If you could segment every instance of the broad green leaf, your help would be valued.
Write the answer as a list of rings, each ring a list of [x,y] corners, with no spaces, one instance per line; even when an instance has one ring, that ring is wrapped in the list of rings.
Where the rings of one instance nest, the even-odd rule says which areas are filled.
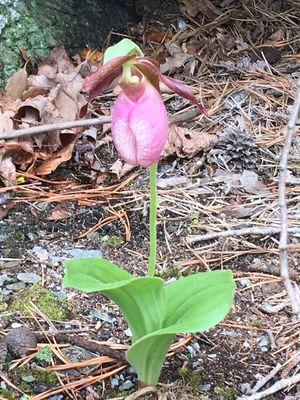
[[[133,279],[133,276],[113,263],[104,259],[96,258],[80,258],[76,259],[70,259],[63,261],[66,268],[63,283],[63,287],[70,287],[87,292],[101,291],[114,288],[120,286],[120,282],[123,284]]]
[[[130,364],[136,369],[139,379],[143,382],[150,385],[156,385],[168,347],[176,333],[199,332],[211,328],[223,319],[230,309],[233,299],[235,285],[230,271],[214,271],[214,272],[195,274],[181,279],[170,284],[165,287],[166,297],[166,316],[163,325],[163,329],[151,333],[141,338],[128,349],[126,357]]]
[[[102,290],[103,294],[105,295],[115,302],[120,308],[124,315],[133,335],[132,340],[133,343],[142,337],[154,331],[161,329],[165,313],[165,298],[164,283],[162,279],[159,278],[143,277],[141,278],[136,278],[118,288],[109,290]]]
[[[161,329],[165,312],[165,298],[164,283],[162,279],[145,277],[139,278],[135,278],[130,274],[107,260],[94,258],[84,258],[80,259],[71,259],[65,261],[66,271],[63,284],[64,287],[72,287],[87,292],[100,291],[118,305],[123,313],[133,335],[133,342],[145,335],[156,330]]]
[[[140,48],[133,42],[129,39],[125,38],[116,44],[112,46],[107,48],[104,54],[103,64],[105,64],[111,60],[116,57],[133,55],[142,56],[143,56],[143,54]]]
[[[169,333],[173,331],[172,325],[176,331],[183,333],[203,331],[213,326],[223,319],[228,312],[232,304],[233,300],[235,285],[231,271],[225,271],[219,270],[210,272],[202,273],[191,275],[173,282],[166,286],[166,314],[163,326]]]
[[[175,334],[161,334],[155,332],[139,340],[128,349],[126,353],[126,358],[131,365],[135,368],[140,382],[142,382],[147,385],[154,386],[157,384],[166,355],[170,346],[174,339]]]

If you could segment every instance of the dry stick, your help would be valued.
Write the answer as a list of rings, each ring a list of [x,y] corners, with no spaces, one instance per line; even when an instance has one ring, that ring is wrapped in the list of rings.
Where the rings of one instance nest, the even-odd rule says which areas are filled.
[[[197,242],[216,239],[221,238],[242,236],[253,235],[270,235],[282,232],[280,227],[275,227],[269,226],[271,227],[253,228],[246,228],[234,230],[230,230],[218,232],[214,232],[206,234],[200,235],[193,235],[187,236],[186,241],[190,244]],[[300,228],[288,228],[288,233],[300,234]]]
[[[288,124],[286,134],[284,145],[281,156],[280,163],[279,186],[279,202],[281,213],[281,231],[279,247],[280,255],[280,266],[281,276],[288,295],[290,299],[293,312],[297,319],[300,321],[300,298],[296,287],[293,287],[289,274],[288,265],[288,214],[286,196],[286,190],[287,168],[288,159],[293,135],[296,130],[296,125],[300,109],[300,78],[297,83],[297,90],[294,103]]]
[[[300,382],[300,373],[286,379],[282,379],[278,381],[270,387],[258,393],[255,393],[249,396],[243,396],[238,398],[237,400],[259,400],[278,392],[283,389],[296,384]]]
[[[277,373],[284,367],[279,362],[270,372],[268,375],[264,376],[259,380],[257,382],[253,388],[251,392],[254,394],[256,393],[264,386],[273,378],[277,375]]]
[[[0,140],[18,138],[23,137],[54,131],[73,128],[78,127],[86,127],[98,125],[102,125],[111,122],[111,116],[99,116],[101,117],[95,118],[63,122],[65,121],[55,123],[53,124],[41,125],[23,129],[11,131],[0,133]],[[196,117],[201,114],[200,110],[196,109],[188,109],[187,111],[177,114],[170,116],[169,121],[171,123],[178,123],[187,121]]]
[[[57,333],[55,332],[51,333],[47,332],[47,337],[51,337],[55,338],[56,342],[61,343],[68,343],[85,349],[94,353],[99,353],[123,362],[125,361],[125,357],[124,352],[111,348],[107,345],[103,345],[91,340],[76,335],[72,335],[67,333]],[[36,333],[38,341],[46,341],[45,333],[39,334],[41,333]]]

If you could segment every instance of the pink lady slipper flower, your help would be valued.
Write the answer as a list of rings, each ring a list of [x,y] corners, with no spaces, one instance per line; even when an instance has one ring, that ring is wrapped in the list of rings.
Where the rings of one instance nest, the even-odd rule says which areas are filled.
[[[159,79],[174,92],[192,101],[204,114],[208,114],[204,107],[198,103],[194,95],[190,89],[178,80],[164,75],[159,71],[159,65],[154,61],[144,57],[133,55],[115,56],[93,73],[85,78],[82,91],[87,93],[89,101],[93,100],[100,93],[106,89],[118,78],[122,91],[115,103],[112,113],[112,137],[117,150],[123,160],[132,165],[147,167],[159,160],[168,137],[168,119],[166,109],[159,93]],[[80,117],[86,114],[87,105],[80,111]]]

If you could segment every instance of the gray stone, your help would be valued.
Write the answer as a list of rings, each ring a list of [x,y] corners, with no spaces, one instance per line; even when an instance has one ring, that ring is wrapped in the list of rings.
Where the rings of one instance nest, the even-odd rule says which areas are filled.
[[[18,273],[17,278],[19,280],[22,282],[30,284],[35,284],[39,282],[40,282],[41,278],[40,276],[34,273],[26,272],[22,273]]]
[[[64,252],[65,254],[70,256],[73,258],[87,258],[91,257],[100,258],[102,257],[102,253],[100,250],[94,249],[86,249],[74,248],[76,249],[72,249],[64,250]]]
[[[119,381],[118,377],[114,377],[116,378],[112,378],[110,381],[111,387],[113,388],[118,387],[119,383]]]
[[[132,388],[133,386],[133,382],[130,380],[126,380],[119,386],[119,390],[128,390]]]
[[[34,376],[30,375],[26,376],[22,376],[22,380],[27,383],[31,383],[35,381],[35,380]]]
[[[6,286],[6,289],[16,291],[20,291],[26,288],[24,287],[26,286],[24,282],[16,282],[18,283],[13,283]]]
[[[200,388],[201,391],[209,391],[211,389],[212,385],[213,384],[201,384],[199,388]]]
[[[1,276],[0,274],[0,286],[1,288],[8,279],[8,276],[6,274],[2,274]]]
[[[34,246],[32,250],[32,251],[41,262],[46,261],[48,260],[49,254],[48,256],[48,251],[44,248],[40,246]]]
[[[14,329],[6,335],[5,340],[7,347],[8,351],[13,358],[19,358],[23,357],[28,354],[28,349],[36,348],[37,340],[35,334],[28,328],[22,325],[22,327]]]
[[[108,316],[110,315],[100,313],[96,310],[91,310],[90,315],[91,315],[96,318],[106,322],[110,324],[113,324],[116,320],[115,318]]]

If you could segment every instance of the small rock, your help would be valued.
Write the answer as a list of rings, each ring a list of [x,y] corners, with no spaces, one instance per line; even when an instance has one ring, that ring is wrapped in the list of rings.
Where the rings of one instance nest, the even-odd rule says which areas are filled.
[[[16,291],[20,291],[24,289],[25,289],[26,286],[24,282],[19,282],[11,284],[10,284],[6,286],[6,289]]]
[[[6,281],[7,281],[8,277],[6,274],[2,274],[1,276],[0,274],[0,287],[2,287]]]
[[[251,281],[248,279],[244,278],[240,280],[241,285],[244,287],[250,287],[251,285]]]
[[[27,235],[28,239],[32,241],[36,241],[38,238],[39,237],[35,234],[31,232],[28,232]]]
[[[11,328],[14,329],[19,328],[24,326],[20,323],[14,322],[11,324]]]
[[[17,279],[25,283],[31,284],[35,284],[39,282],[41,279],[41,277],[35,273],[25,272],[23,273],[18,273],[17,275]]]
[[[36,335],[27,327],[24,326],[14,329],[7,334],[5,338],[5,342],[9,353],[13,358],[21,358],[26,356],[29,348],[36,348],[37,342]]]
[[[253,192],[255,189],[258,183],[258,176],[255,172],[248,170],[244,170],[240,178],[240,182],[242,187],[248,192]]]
[[[216,359],[217,358],[217,354],[208,354],[208,356],[207,357],[211,359]]]
[[[268,352],[270,347],[270,343],[268,338],[266,336],[262,336],[259,342],[259,345],[262,352]]]
[[[244,383],[240,384],[240,391],[244,394],[250,394],[251,392],[251,385],[248,383]]]
[[[84,249],[76,248],[74,249],[64,250],[64,253],[72,257],[73,258],[90,258],[88,257],[102,258],[102,252],[96,249]]]
[[[210,384],[201,384],[200,387],[199,387],[201,391],[209,391],[211,389],[212,385]]]
[[[119,388],[120,391],[124,390],[128,390],[132,388],[133,386],[133,384],[131,380],[127,380],[123,382],[119,387]]]
[[[131,367],[129,367],[128,372],[132,374],[136,374],[136,372],[135,368]]]
[[[22,380],[27,383],[31,383],[35,381],[35,380],[34,376],[30,375],[26,376],[22,376]]]
[[[41,262],[49,260],[48,259],[48,251],[44,248],[40,246],[34,246],[32,250],[32,251]]]
[[[110,381],[111,387],[114,388],[118,386],[119,384],[119,380],[116,376],[114,379],[113,377]]]
[[[52,396],[47,399],[49,400],[62,400],[64,396],[62,395],[54,395],[56,396]]]
[[[92,315],[94,317],[106,322],[110,324],[113,324],[116,320],[115,318],[111,317],[108,315],[100,313],[96,310],[91,310],[90,315]]]

